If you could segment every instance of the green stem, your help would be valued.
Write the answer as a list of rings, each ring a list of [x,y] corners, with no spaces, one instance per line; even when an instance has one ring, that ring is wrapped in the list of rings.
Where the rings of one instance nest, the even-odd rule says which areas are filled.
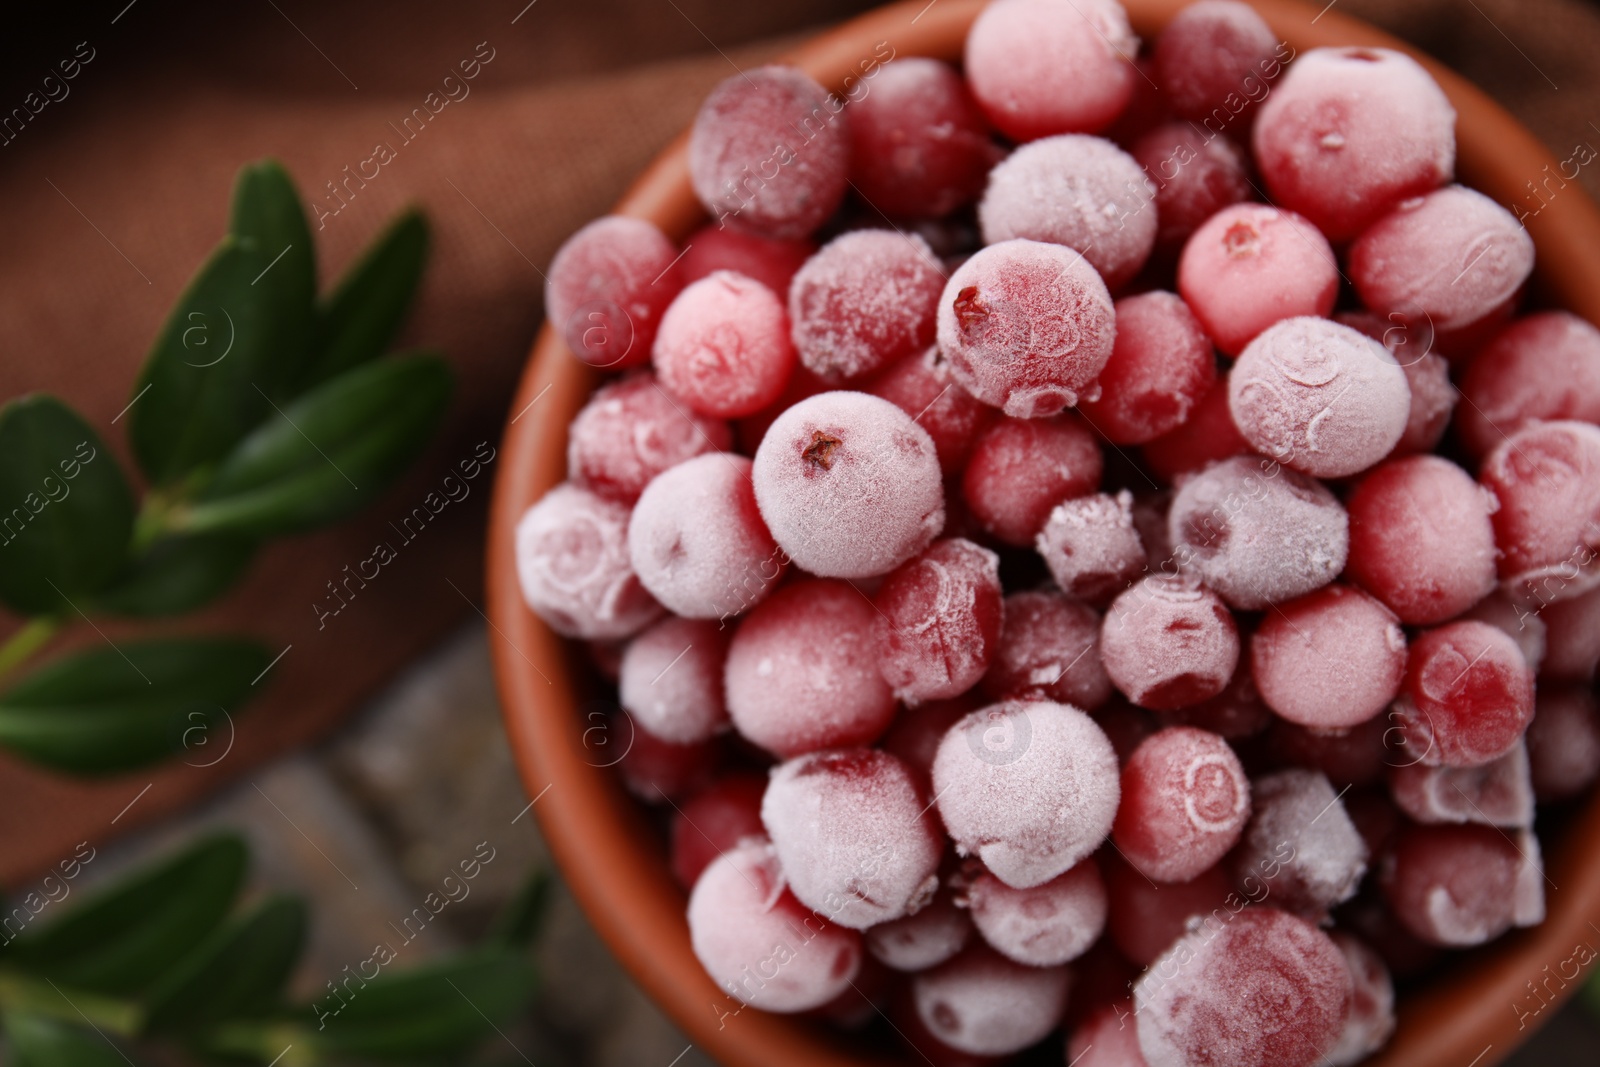
[[[77,1025],[86,1020],[100,1029],[124,1037],[136,1037],[143,1024],[142,1010],[136,1005],[127,1001],[78,990],[65,991],[56,985],[14,972],[0,971],[0,1008],[48,1018]]]
[[[51,638],[61,626],[61,619],[54,617],[39,617],[30,620],[0,647],[0,678],[25,661]]]

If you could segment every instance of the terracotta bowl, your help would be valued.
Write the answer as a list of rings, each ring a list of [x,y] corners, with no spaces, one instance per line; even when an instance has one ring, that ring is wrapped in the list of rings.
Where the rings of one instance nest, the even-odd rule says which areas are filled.
[[[505,432],[488,537],[487,592],[496,671],[512,746],[536,814],[567,882],[606,942],[635,978],[698,1046],[727,1067],[838,1067],[921,1062],[913,1053],[874,1047],[803,1021],[752,1010],[729,1016],[735,1005],[707,977],[693,956],[684,916],[686,897],[670,873],[663,846],[639,803],[625,793],[604,752],[620,753],[628,738],[607,738],[601,717],[582,702],[586,655],[552,633],[523,605],[514,566],[513,529],[522,512],[565,476],[566,427],[598,380],[546,325],[538,337],[511,410],[518,413]],[[1562,972],[1579,942],[1600,945],[1600,800],[1597,793],[1546,848],[1548,917],[1543,924],[1461,957],[1422,989],[1401,998],[1398,1031],[1376,1063],[1390,1067],[1487,1067],[1505,1056],[1556,1010],[1532,997],[1529,984]],[[1274,31],[1298,52],[1320,46],[1382,46],[1410,52],[1432,72],[1458,111],[1458,171],[1460,179],[1506,205],[1521,204],[1529,181],[1558,162],[1527,130],[1465,80],[1376,29],[1327,9],[1284,0],[1255,0]],[[982,0],[912,0],[886,7],[824,33],[786,58],[835,90],[886,40],[898,54],[957,60]],[[1527,222],[1538,249],[1537,299],[1600,323],[1600,213],[1582,190],[1571,186]],[[706,219],[688,183],[685,132],[666,148],[614,210],[652,220],[674,239],[682,239]],[[1141,37],[1153,36],[1185,0],[1123,0]],[[1572,981],[1556,997],[1573,994],[1581,983]]]

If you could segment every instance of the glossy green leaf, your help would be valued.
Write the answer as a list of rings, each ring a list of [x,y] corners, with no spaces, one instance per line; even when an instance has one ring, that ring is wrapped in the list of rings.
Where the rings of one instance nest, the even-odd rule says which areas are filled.
[[[314,245],[299,195],[289,174],[279,161],[268,158],[242,168],[236,180],[230,212],[229,233],[243,244],[254,248],[273,265],[255,285],[272,285],[285,301],[293,300],[309,309],[314,300],[316,287]]]
[[[223,928],[172,972],[147,997],[146,1030],[155,1033],[190,1030],[232,1019],[262,1017],[280,1006],[283,990],[304,947],[308,921],[307,905],[299,898],[281,895],[266,899],[258,908]]]
[[[132,1062],[123,1051],[102,1034],[47,1018],[15,1012],[7,1012],[4,1018],[6,1042],[10,1052],[9,1063],[14,1067],[127,1067]]]
[[[542,926],[549,904],[552,883],[548,871],[540,869],[532,873],[496,916],[489,932],[491,942],[511,948],[525,948],[532,944]]]
[[[423,449],[443,416],[453,386],[448,365],[435,356],[415,355],[377,361],[355,368],[305,394],[243,441],[180,523],[189,532],[224,531],[252,537],[278,536],[319,527],[357,510],[387,487]]]
[[[114,576],[125,560],[134,518],[134,499],[122,471],[98,434],[74,411],[52,395],[35,394],[12,401],[0,409],[0,565],[0,599],[19,613],[41,615],[72,611],[67,601],[94,591]]]
[[[37,763],[78,774],[106,773],[135,768],[187,750],[197,765],[211,765],[231,742],[233,723],[230,713],[256,692],[251,683],[270,665],[271,653],[255,642],[206,638],[121,642],[115,647],[97,647],[50,662],[0,695],[0,745]]]
[[[314,1003],[311,1039],[318,1050],[331,1055],[391,1059],[420,1059],[464,1050],[491,1036],[530,1004],[537,985],[534,969],[520,952],[490,947],[446,961],[392,974],[384,970],[363,986],[356,980],[347,982],[339,995],[328,993]]]
[[[236,834],[218,834],[201,839],[177,854],[125,877],[43,927],[30,927],[9,944],[7,964],[63,985],[106,994],[131,994],[146,988],[212,936],[230,910],[242,884],[248,861],[246,845]]]
[[[179,535],[159,538],[141,554],[128,562],[108,587],[96,594],[92,601],[97,609],[124,616],[149,617],[181,614],[208,603],[229,589],[246,570],[258,546],[253,540],[223,535]]]
[[[308,384],[316,385],[382,355],[400,328],[422,276],[429,241],[426,220],[414,209],[401,214],[353,265],[318,310],[320,351],[309,372]]]

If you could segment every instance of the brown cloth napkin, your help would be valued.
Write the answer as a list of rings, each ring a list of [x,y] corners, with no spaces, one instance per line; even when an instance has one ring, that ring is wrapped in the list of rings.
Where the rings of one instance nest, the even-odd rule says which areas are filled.
[[[322,735],[447,630],[479,610],[483,510],[495,464],[470,483],[470,497],[445,509],[336,616],[318,619],[330,583],[358,561],[458,463],[497,445],[512,388],[540,318],[542,271],[561,239],[607,207],[651,156],[688,122],[705,91],[736,68],[762,62],[782,46],[747,42],[837,19],[869,5],[840,0],[746,4],[722,0],[536,0],[315,4],[300,0],[226,7],[113,3],[94,15],[59,11],[36,39],[7,42],[2,109],[20,103],[60,60],[79,59],[76,76],[0,148],[0,399],[42,389],[65,396],[104,434],[131,473],[120,420],[136,370],[168,308],[224,227],[229,186],[240,163],[269,154],[284,160],[311,206],[324,286],[402,205],[419,202],[432,219],[436,241],[420,301],[400,344],[444,349],[457,369],[459,389],[444,431],[402,486],[345,526],[269,548],[239,589],[198,617],[162,625],[165,630],[251,633],[284,653],[229,737],[221,729],[164,769],[85,784],[0,757],[0,882],[15,883],[72,852],[170,812],[279,753]],[[1411,40],[1475,80],[1530,125],[1562,160],[1581,142],[1600,146],[1600,15],[1576,0],[1336,0],[1342,13],[1368,18]],[[124,638],[130,628],[101,622],[102,633],[82,624],[46,651]],[[375,178],[328,193],[384,142],[396,147]],[[451,97],[408,141],[398,129],[431,92]],[[464,90],[443,80],[475,55],[483,65]],[[1600,167],[1585,168],[1580,183],[1600,190]]]

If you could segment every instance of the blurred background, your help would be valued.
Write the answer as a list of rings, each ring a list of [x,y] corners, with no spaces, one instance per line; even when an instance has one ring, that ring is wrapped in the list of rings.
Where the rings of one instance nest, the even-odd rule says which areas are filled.
[[[335,615],[323,607],[338,577],[460,461],[497,445],[515,381],[541,318],[542,271],[562,238],[613,202],[636,172],[689,121],[705,92],[734,69],[772,57],[810,32],[871,6],[858,0],[479,0],[367,2],[111,0],[51,5],[11,17],[0,43],[0,218],[0,401],[42,389],[69,400],[129,467],[122,423],[139,366],[179,293],[226,225],[229,189],[241,164],[270,155],[283,161],[307,204],[321,277],[334,278],[403,206],[421,204],[433,225],[433,255],[397,346],[441,349],[455,371],[456,394],[431,445],[405,476],[347,524],[266,546],[239,585],[185,624],[194,631],[249,629],[274,653],[272,687],[242,716],[159,768],[82,781],[0,754],[0,881],[19,894],[83,841],[98,851],[74,888],[105,881],[215,825],[242,827],[256,857],[250,884],[307,895],[315,919],[292,989],[315,998],[324,977],[365,956],[391,917],[406,914],[483,841],[496,852],[465,897],[407,948],[408,964],[442,956],[478,939],[532,871],[550,864],[503,737],[484,638],[481,548],[490,477],[482,477]],[[1563,158],[1600,139],[1600,8],[1580,0],[1334,0],[1338,13],[1367,19],[1421,47],[1486,89]],[[630,984],[557,884],[534,955],[544,981],[533,1011],[499,1036],[492,1062],[677,1067],[710,1063]],[[477,56],[481,73],[371,180],[332,191],[464,59]],[[1600,1025],[1574,1004],[1563,1011],[1510,1063],[1594,1064]],[[35,108],[44,77],[71,56],[78,75]],[[67,632],[61,647],[81,647],[95,635]],[[0,613],[0,633],[14,634],[22,622]],[[1600,180],[1591,168],[1578,179],[1596,195]]]

